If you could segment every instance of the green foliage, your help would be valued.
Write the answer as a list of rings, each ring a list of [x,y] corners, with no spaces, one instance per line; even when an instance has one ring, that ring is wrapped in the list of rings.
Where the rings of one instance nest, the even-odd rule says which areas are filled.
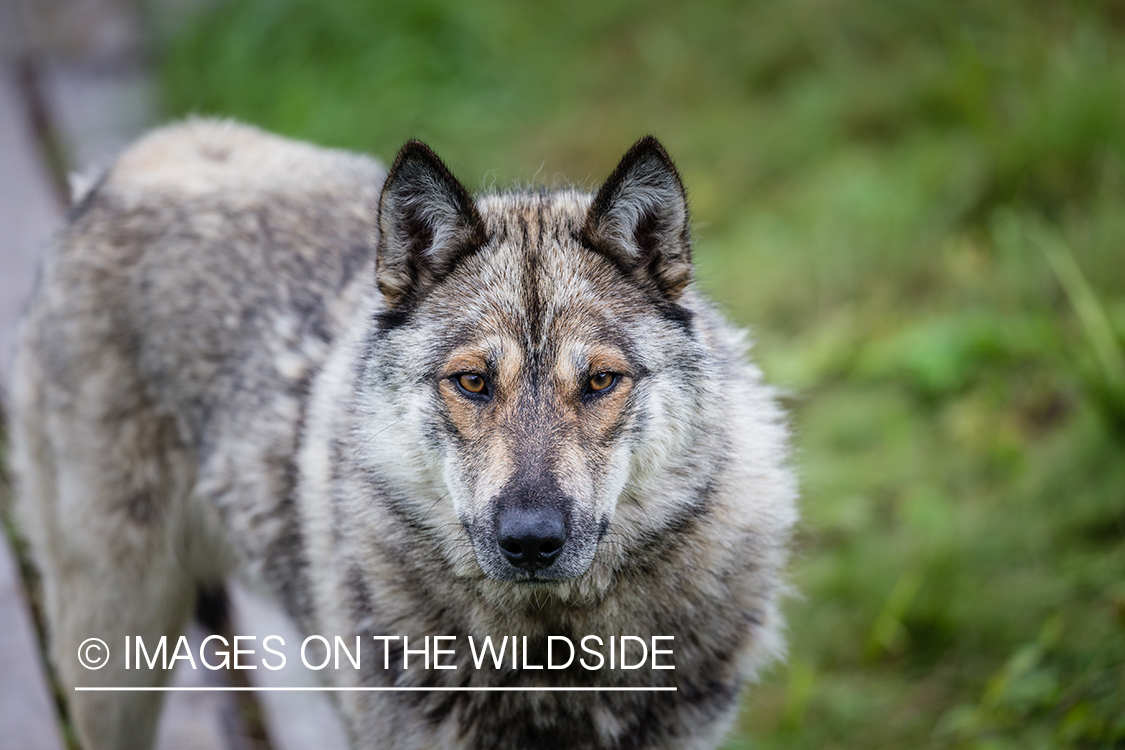
[[[217,4],[166,40],[162,67],[167,110],[229,115],[292,135],[390,157],[408,136],[428,138],[460,174],[487,182],[599,180],[636,136],[653,131],[677,157],[693,200],[699,277],[737,319],[756,327],[758,355],[770,377],[789,388],[805,498],[793,577],[801,596],[788,602],[791,658],[749,697],[733,748],[1109,748],[1125,746],[1125,228],[1125,12],[1119,2],[895,0],[543,3],[505,1],[372,3],[367,0],[233,0]]]

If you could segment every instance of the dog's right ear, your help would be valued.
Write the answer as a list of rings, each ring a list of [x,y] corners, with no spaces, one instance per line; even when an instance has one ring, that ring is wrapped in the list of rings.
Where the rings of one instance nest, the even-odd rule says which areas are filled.
[[[483,222],[468,192],[433,151],[424,143],[413,140],[406,143],[399,152],[387,176],[380,198],[377,223],[379,232],[376,254],[376,275],[378,287],[389,305],[393,306],[448,273],[461,258],[477,249],[484,241]]]

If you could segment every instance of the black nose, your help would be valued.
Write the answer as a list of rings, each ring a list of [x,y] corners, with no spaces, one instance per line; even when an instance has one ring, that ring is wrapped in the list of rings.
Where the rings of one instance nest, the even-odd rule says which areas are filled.
[[[550,508],[514,508],[503,511],[498,521],[497,538],[502,555],[514,566],[530,570],[542,569],[550,566],[558,555],[566,541],[566,526],[561,512]]]

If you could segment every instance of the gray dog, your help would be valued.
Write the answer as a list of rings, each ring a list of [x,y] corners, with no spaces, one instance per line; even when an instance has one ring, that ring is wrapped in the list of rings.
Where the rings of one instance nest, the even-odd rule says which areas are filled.
[[[411,141],[386,173],[369,158],[292,142],[234,124],[196,120],[154,132],[129,150],[76,205],[48,257],[21,331],[11,424],[20,509],[42,576],[53,658],[82,741],[91,748],[148,748],[154,736],[160,693],[69,692],[73,686],[159,686],[168,679],[165,669],[126,669],[120,655],[95,672],[79,666],[78,645],[95,635],[118,649],[126,637],[176,640],[192,611],[197,590],[235,574],[277,597],[306,634],[362,636],[362,666],[324,672],[339,687],[422,687],[422,692],[339,692],[354,747],[402,749],[715,748],[731,725],[745,681],[783,649],[777,608],[796,496],[783,414],[746,355],[744,335],[725,322],[692,285],[688,214],[682,181],[661,144],[647,137],[633,146],[595,195],[571,189],[488,193],[473,198],[426,145]],[[467,643],[507,636],[522,656],[477,668]],[[416,644],[447,635],[445,669],[418,656],[404,670],[403,635]],[[565,637],[582,655],[561,669],[533,669],[547,659],[548,636]],[[621,669],[625,646],[670,650],[639,669]]]

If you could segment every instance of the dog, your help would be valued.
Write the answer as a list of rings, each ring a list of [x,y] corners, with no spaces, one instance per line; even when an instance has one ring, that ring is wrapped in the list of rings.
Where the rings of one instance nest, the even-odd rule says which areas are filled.
[[[326,670],[324,679],[339,687],[413,687],[425,690],[337,693],[355,748],[514,750],[530,748],[715,748],[731,727],[745,683],[784,650],[779,603],[797,492],[784,413],[747,354],[746,337],[704,299],[693,280],[688,208],[681,176],[657,139],[638,140],[595,193],[568,188],[470,194],[426,144],[408,142],[387,171],[369,157],[294,142],[234,123],[195,119],[154,131],[125,152],[75,205],[47,256],[20,331],[10,428],[20,516],[40,571],[52,659],[80,739],[88,748],[149,748],[156,730],[160,693],[75,692],[74,686],[160,686],[168,670],[125,669],[118,657],[96,672],[81,667],[74,653],[92,635],[114,644],[179,636],[200,589],[236,575],[277,598],[305,634],[360,636],[370,654],[359,669]],[[565,637],[591,655],[625,634],[666,647],[671,668],[537,670],[550,638]],[[475,668],[466,641],[523,644],[522,661]],[[456,636],[448,670],[404,652],[426,636]]]

